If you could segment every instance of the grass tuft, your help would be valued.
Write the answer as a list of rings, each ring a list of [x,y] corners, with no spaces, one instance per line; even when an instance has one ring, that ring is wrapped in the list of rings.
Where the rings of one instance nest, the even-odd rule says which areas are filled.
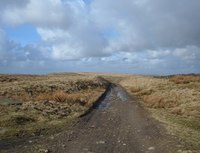
[[[53,100],[57,102],[65,102],[67,100],[67,96],[66,93],[65,93],[62,91],[56,91],[53,95]]]

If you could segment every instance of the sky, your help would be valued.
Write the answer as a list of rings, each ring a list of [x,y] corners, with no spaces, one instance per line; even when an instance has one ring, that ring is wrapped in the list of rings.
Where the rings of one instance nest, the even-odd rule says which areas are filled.
[[[161,75],[191,73],[200,73],[200,0],[125,0],[121,1],[111,0],[0,0],[0,73],[16,73],[39,74],[44,74],[52,72],[104,72],[123,73],[140,74]]]

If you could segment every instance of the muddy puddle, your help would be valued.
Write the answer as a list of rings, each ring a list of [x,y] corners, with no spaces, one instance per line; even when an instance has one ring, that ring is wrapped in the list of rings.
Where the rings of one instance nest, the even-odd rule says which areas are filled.
[[[113,90],[115,91],[115,93],[119,99],[123,102],[126,102],[131,99],[129,97],[125,90],[121,87],[120,86],[116,86]]]
[[[111,104],[111,102],[117,99],[119,99],[118,101],[122,102],[126,102],[130,99],[126,92],[125,92],[123,88],[117,85],[112,85],[104,98],[95,108],[96,109],[107,109]]]

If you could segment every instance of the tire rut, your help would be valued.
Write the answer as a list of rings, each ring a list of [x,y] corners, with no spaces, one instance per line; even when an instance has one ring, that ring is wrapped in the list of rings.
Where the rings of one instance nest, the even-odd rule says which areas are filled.
[[[179,149],[177,144],[177,140],[171,136],[167,134],[164,128],[157,121],[150,117],[149,113],[141,107],[137,101],[130,97],[122,87],[117,85],[112,85],[110,90],[99,105],[93,109],[93,111],[89,114],[80,119],[79,123],[73,128],[75,139],[73,139],[68,142],[65,141],[65,135],[58,139],[64,139],[59,143],[65,144],[65,148],[61,152],[60,147],[52,148],[53,152],[81,153],[146,153],[170,153],[175,152]]]

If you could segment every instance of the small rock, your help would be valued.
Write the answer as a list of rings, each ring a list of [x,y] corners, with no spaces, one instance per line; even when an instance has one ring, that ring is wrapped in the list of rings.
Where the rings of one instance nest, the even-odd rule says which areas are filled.
[[[46,153],[48,153],[51,152],[47,149],[43,151]]]
[[[49,138],[53,140],[54,138],[54,136],[52,136]]]
[[[142,132],[140,131],[142,130],[137,130],[138,133]]]
[[[105,141],[97,141],[96,144],[105,144]]]
[[[148,150],[155,150],[155,147],[149,147]]]
[[[124,144],[123,142],[123,146],[126,146],[125,142]]]
[[[34,141],[30,140],[27,142],[31,143]]]
[[[46,149],[39,149],[39,152],[44,153],[50,153],[50,150]]]

